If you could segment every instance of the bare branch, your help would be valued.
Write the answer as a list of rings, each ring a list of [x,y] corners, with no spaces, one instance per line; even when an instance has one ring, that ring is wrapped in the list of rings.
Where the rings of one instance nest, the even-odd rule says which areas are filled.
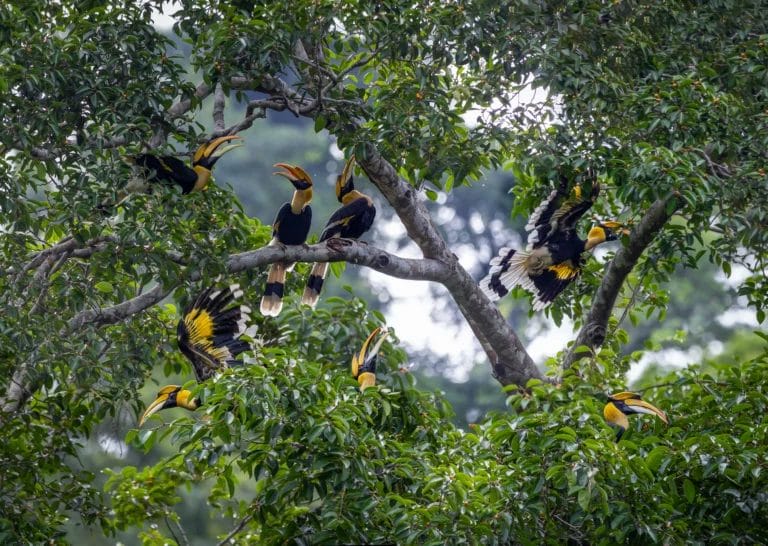
[[[95,309],[82,311],[68,321],[67,330],[71,332],[76,331],[87,324],[97,326],[116,323],[124,320],[158,303],[172,292],[175,286],[166,288],[162,285],[158,284],[148,291],[122,303],[109,307],[101,309]]]
[[[228,272],[235,273],[280,261],[297,262],[322,262],[345,261],[353,264],[365,266],[394,277],[412,280],[423,280],[445,283],[451,273],[444,263],[429,259],[408,259],[399,257],[363,242],[346,239],[332,239],[320,244],[296,246],[269,245],[256,250],[233,255],[227,262]]]
[[[492,365],[495,377],[504,385],[513,384],[524,385],[530,378],[542,378],[541,374],[519,338],[496,308],[480,290],[476,282],[460,264],[437,229],[429,213],[414,188],[398,176],[393,166],[385,160],[372,144],[366,144],[362,156],[358,160],[366,174],[382,193],[401,219],[409,236],[420,248],[426,258],[438,261],[450,268],[451,274],[445,284],[487,355]]]
[[[212,90],[211,86],[204,82],[198,85],[192,98],[182,100],[171,106],[167,111],[170,118],[173,119],[180,117],[187,113],[192,108],[193,99],[201,100],[211,94]]]
[[[628,244],[620,248],[608,266],[598,289],[593,299],[593,303],[586,320],[564,362],[563,367],[567,369],[580,358],[588,356],[592,351],[603,343],[607,332],[607,325],[617,298],[625,280],[647,248],[678,207],[673,194],[667,197],[659,199],[651,205],[646,213],[630,234]],[[584,346],[591,351],[576,350]]]
[[[217,543],[217,546],[224,546],[236,535],[243,530],[249,521],[253,518],[252,514],[248,514],[238,522],[236,526],[232,530],[223,540]]]
[[[221,83],[217,83],[215,90],[212,114],[214,125],[216,131],[223,131],[225,126],[224,118],[225,100],[225,94]]]

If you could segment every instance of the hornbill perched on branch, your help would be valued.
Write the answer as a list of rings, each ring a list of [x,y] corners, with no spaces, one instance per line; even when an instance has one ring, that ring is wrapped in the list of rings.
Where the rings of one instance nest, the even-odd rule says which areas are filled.
[[[312,213],[310,204],[313,194],[313,183],[309,174],[300,167],[277,162],[274,166],[285,170],[274,173],[288,179],[293,185],[295,189],[292,199],[281,207],[273,223],[273,239],[269,244],[300,245],[305,243],[310,228]],[[277,262],[270,266],[266,285],[260,306],[261,313],[266,316],[278,316],[281,310],[286,273],[293,270],[295,263]]]
[[[147,179],[173,183],[181,187],[183,195],[200,190],[206,187],[210,180],[214,164],[226,153],[242,145],[242,142],[231,142],[242,137],[233,135],[214,138],[201,145],[194,154],[191,168],[178,158],[171,156],[157,156],[149,154],[142,154],[134,157],[132,162],[148,171]]]
[[[352,155],[347,162],[341,174],[337,177],[336,186],[336,197],[343,205],[334,212],[328,221],[320,237],[320,242],[333,238],[340,238],[357,239],[370,229],[375,217],[376,212],[373,201],[370,197],[354,189],[352,172],[355,159]],[[302,303],[314,307],[317,303],[328,268],[328,263],[314,263],[302,297]]]
[[[242,363],[235,358],[241,353],[250,349],[250,345],[239,337],[244,333],[251,309],[244,305],[230,305],[243,294],[238,285],[234,284],[219,290],[210,287],[203,291],[184,311],[177,328],[177,340],[180,350],[192,363],[198,382],[205,381],[229,366]],[[200,405],[200,401],[192,398],[191,392],[176,385],[169,385],[160,389],[156,398],[146,409],[139,421],[140,427],[151,414],[167,408],[180,407],[193,411]]]
[[[622,436],[629,426],[627,414],[654,414],[660,418],[665,424],[669,424],[666,414],[654,406],[642,400],[640,395],[630,392],[621,392],[608,397],[608,402],[604,408],[604,417],[609,424],[618,428],[616,443],[620,440]]]
[[[617,239],[616,229],[622,227],[618,222],[608,221],[597,224],[589,232],[586,240],[580,239],[576,233],[576,224],[583,214],[592,206],[599,194],[600,186],[596,181],[592,181],[590,194],[584,196],[580,185],[575,185],[569,196],[567,179],[561,178],[560,185],[536,208],[525,227],[528,232],[528,244],[525,252],[506,247],[501,249],[498,256],[490,262],[491,267],[487,276],[480,281],[480,289],[493,301],[500,299],[516,286],[521,286],[533,294],[534,298],[533,310],[540,310],[546,307],[580,274],[585,252],[604,242]]]
[[[389,332],[386,327],[376,327],[371,333],[363,344],[359,352],[353,354],[351,364],[351,369],[353,377],[357,379],[362,391],[371,386],[375,385],[376,374],[376,365],[379,351]],[[380,336],[372,346],[372,343],[377,335]]]

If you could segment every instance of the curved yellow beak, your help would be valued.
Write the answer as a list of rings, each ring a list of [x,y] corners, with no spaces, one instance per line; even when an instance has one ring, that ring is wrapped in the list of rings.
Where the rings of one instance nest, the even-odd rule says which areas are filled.
[[[193,158],[193,165],[204,159],[217,159],[229,151],[243,145],[243,142],[231,142],[237,140],[242,141],[242,137],[235,135],[229,135],[227,136],[217,137],[201,145],[196,152]],[[228,142],[231,144],[223,145]]]
[[[377,355],[383,343],[389,334],[387,327],[377,327],[370,334],[363,344],[360,350],[352,356],[351,366],[351,370],[353,377],[357,378],[362,390],[375,384],[376,360]],[[375,343],[372,341],[379,336]]]
[[[307,190],[312,187],[313,183],[311,176],[301,167],[284,163],[278,163],[273,166],[283,169],[282,171],[277,171],[272,174],[282,176],[290,181],[296,190]]]
[[[145,410],[139,421],[139,426],[142,426],[149,417],[160,410],[176,407],[180,407],[192,411],[198,408],[198,402],[192,396],[192,392],[176,385],[169,385],[160,389],[156,398]]]

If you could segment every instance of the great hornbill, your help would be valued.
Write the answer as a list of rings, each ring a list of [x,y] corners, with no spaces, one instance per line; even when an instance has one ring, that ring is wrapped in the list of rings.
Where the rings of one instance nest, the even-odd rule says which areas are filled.
[[[230,142],[241,137],[233,135],[214,138],[201,145],[194,154],[191,168],[178,158],[171,156],[157,156],[150,154],[141,154],[133,158],[133,162],[147,171],[147,179],[173,183],[181,187],[183,195],[204,189],[211,180],[213,165],[226,153],[237,147],[242,146],[242,142]]]
[[[608,397],[608,402],[604,408],[604,417],[609,424],[618,428],[616,439],[617,443],[629,426],[627,414],[654,414],[660,418],[665,424],[669,424],[666,414],[654,406],[642,400],[639,394],[628,392],[621,392]]]
[[[296,187],[291,201],[284,204],[278,212],[273,224],[273,238],[270,244],[299,245],[305,243],[310,228],[312,213],[310,204],[313,194],[313,183],[309,174],[300,167],[278,162],[274,166],[285,170],[274,173],[288,179]],[[294,268],[294,263],[277,262],[270,266],[266,285],[260,306],[261,313],[266,316],[277,316],[281,311],[286,273]]]
[[[363,344],[359,352],[353,354],[351,364],[351,369],[353,377],[357,379],[362,391],[371,386],[375,385],[376,374],[376,365],[379,351],[389,332],[386,327],[376,327],[371,333]],[[380,336],[372,346],[372,343],[377,335]]]
[[[250,348],[250,344],[239,338],[244,333],[251,309],[244,305],[232,305],[235,299],[243,295],[237,284],[218,290],[210,287],[203,291],[184,311],[177,328],[177,340],[180,350],[192,363],[198,382],[205,381],[230,365],[241,363],[235,357]],[[193,398],[191,392],[176,385],[169,385],[160,389],[156,398],[146,409],[139,421],[140,427],[147,418],[158,411],[169,408],[180,407],[193,411],[200,405],[200,401]]]
[[[580,274],[585,252],[604,242],[618,239],[616,229],[622,227],[618,222],[608,221],[597,224],[588,233],[586,240],[582,240],[576,233],[576,224],[583,214],[592,206],[599,194],[600,187],[596,180],[592,182],[590,194],[584,196],[580,186],[576,184],[569,196],[567,179],[561,178],[560,185],[535,209],[524,229],[529,232],[527,250],[521,251],[506,247],[501,249],[498,256],[491,261],[489,274],[480,281],[480,289],[493,301],[500,299],[516,286],[521,286],[533,294],[534,298],[533,310],[540,310],[546,307]],[[629,232],[622,228],[623,233]]]
[[[352,172],[355,159],[352,155],[347,162],[341,174],[337,177],[336,186],[336,197],[343,205],[333,213],[320,236],[320,242],[333,238],[357,239],[370,229],[375,217],[376,212],[373,201],[370,197],[354,189]],[[328,263],[314,263],[302,297],[302,303],[314,307],[317,303],[328,268]]]

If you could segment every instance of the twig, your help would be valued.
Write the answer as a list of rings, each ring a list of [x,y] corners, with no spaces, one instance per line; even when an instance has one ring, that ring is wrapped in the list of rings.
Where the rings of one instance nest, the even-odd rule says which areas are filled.
[[[217,546],[224,546],[236,535],[242,531],[249,521],[250,522],[254,517],[250,514],[240,520],[238,523],[223,540],[217,543]]]

